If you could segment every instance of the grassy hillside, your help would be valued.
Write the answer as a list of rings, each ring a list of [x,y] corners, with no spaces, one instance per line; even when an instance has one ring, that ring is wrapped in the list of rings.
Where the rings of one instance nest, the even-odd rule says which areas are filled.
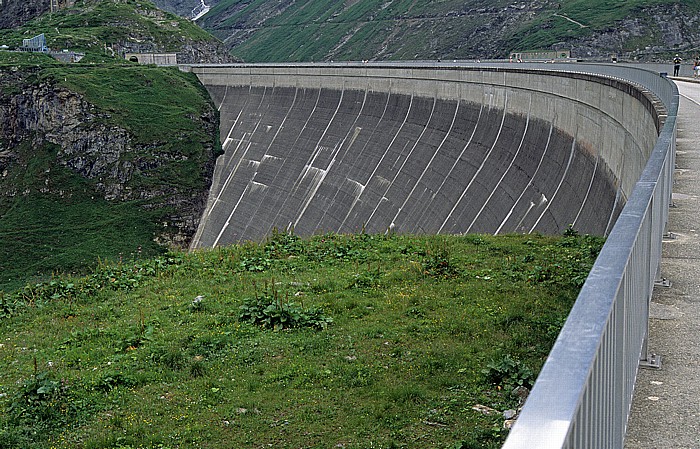
[[[24,145],[17,149],[21,159],[17,162],[20,167],[27,166],[26,171],[13,171],[1,184],[16,183],[27,193],[13,197],[0,196],[0,290],[10,291],[23,285],[31,278],[44,278],[54,273],[81,272],[97,264],[100,259],[132,259],[136,254],[153,255],[163,251],[154,241],[156,230],[156,219],[162,216],[162,211],[145,212],[138,202],[112,203],[101,198],[91,182],[56,163],[56,146],[48,145],[38,148]],[[48,184],[60,186],[59,190],[49,193],[42,192],[43,187]]]
[[[244,245],[120,264],[101,265],[90,276],[52,279],[0,299],[0,448],[241,448],[245,447],[382,448],[400,447],[499,448],[504,438],[502,410],[517,408],[521,400],[515,387],[531,386],[600,247],[601,240],[585,237],[500,236],[427,237],[323,235],[304,241],[292,235],[276,234],[260,245]],[[495,409],[490,416],[474,409],[479,406]]]
[[[185,42],[217,42],[213,37],[189,21],[158,9],[150,1],[125,0],[121,1],[107,0],[78,0],[74,7],[60,10],[54,13],[47,13],[25,24],[21,28],[0,30],[0,42],[12,47],[19,47],[22,43],[22,39],[42,33],[46,35],[48,46],[55,49],[68,49],[111,56],[113,51],[105,47],[113,47],[116,52],[121,47],[133,45],[164,51],[178,51]]]
[[[195,224],[208,187],[218,141],[217,116],[210,99],[194,75],[181,73],[174,69],[138,66],[122,59],[123,52],[178,52],[178,58],[226,60],[218,40],[187,20],[162,11],[146,0],[78,0],[75,5],[37,18],[16,29],[0,29],[0,44],[18,48],[24,39],[44,32],[51,50],[68,49],[87,53],[79,64],[64,65],[45,55],[0,52],[0,106],[6,110],[6,123],[0,124],[0,167],[6,171],[0,181],[0,290],[17,288],[29,277],[84,270],[101,259],[127,259],[136,255],[152,255],[165,251],[153,239],[168,243],[178,239],[182,245]],[[63,113],[74,128],[66,130],[53,115]],[[119,152],[117,161],[100,158],[99,153],[112,155]],[[83,100],[91,106],[84,110],[71,110]],[[102,149],[89,144],[98,141]]]
[[[49,85],[64,91],[78,93],[92,106],[89,125],[85,132],[98,125],[123,129],[131,136],[129,151],[114,167],[117,172],[104,173],[98,178],[88,177],[69,167],[71,160],[80,161],[79,154],[69,158],[61,150],[63,135],[44,138],[30,133],[20,142],[0,141],[0,162],[6,172],[0,180],[0,291],[20,287],[28,277],[83,270],[97,263],[98,259],[127,259],[139,255],[153,255],[164,251],[153,239],[164,232],[163,222],[171,223],[184,209],[178,203],[206,193],[209,181],[207,169],[212,163],[212,151],[217,145],[216,114],[206,92],[193,75],[170,69],[132,65],[63,65],[38,56],[0,52],[0,74],[6,74],[6,86],[1,79],[0,99],[9,105],[13,98],[23,98],[35,89]],[[108,201],[97,185],[122,184],[126,200]],[[125,164],[136,167],[128,181],[114,178]],[[211,122],[204,123],[202,117],[211,116]]]
[[[692,16],[700,12],[700,3],[690,0],[634,0],[613,2],[606,0],[590,0],[523,2],[470,0],[465,2],[454,0],[431,1],[397,0],[389,2],[383,0],[341,1],[301,0],[296,2],[261,0],[221,0],[199,23],[233,48],[233,54],[247,61],[292,61],[364,59],[407,59],[505,57],[512,50],[548,48],[557,43],[566,43],[597,34],[616,30],[619,20],[637,18],[648,27],[638,36],[633,33],[625,38],[627,49],[632,50],[649,43],[663,45],[663,28],[673,24],[655,22],[648,14],[649,8],[671,6]],[[683,18],[675,17],[682,22],[674,24],[684,32],[696,35],[694,23],[683,23]]]

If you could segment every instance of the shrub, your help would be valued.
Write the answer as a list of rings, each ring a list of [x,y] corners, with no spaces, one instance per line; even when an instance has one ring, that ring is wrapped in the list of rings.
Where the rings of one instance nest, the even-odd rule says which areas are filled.
[[[352,280],[348,286],[350,288],[366,289],[379,287],[380,285],[379,273],[372,271],[365,271],[367,272],[355,274]]]
[[[272,234],[264,246],[264,251],[270,258],[279,259],[286,257],[303,254],[304,249],[304,241],[299,237],[293,234],[293,232],[285,232],[274,229],[273,230]]]
[[[190,366],[190,373],[191,377],[196,378],[203,377],[206,373],[206,367],[204,362],[201,357],[195,357]]]
[[[105,374],[94,386],[95,390],[106,392],[110,391],[118,387],[134,387],[139,384],[138,380],[127,374],[121,372],[113,371]]]
[[[424,272],[429,275],[435,277],[441,277],[446,278],[454,276],[457,272],[457,270],[451,260],[450,253],[447,243],[443,241],[433,245],[426,251],[422,264]]]
[[[244,257],[239,263],[239,267],[240,271],[257,272],[263,272],[271,268],[272,264],[271,259],[263,257]]]
[[[305,308],[296,303],[281,298],[274,289],[272,293],[245,299],[240,307],[239,320],[245,322],[263,327],[277,330],[282,329],[308,327],[316,329],[324,329],[332,322],[332,318],[326,316],[321,309],[313,308]]]
[[[523,386],[530,388],[534,382],[535,376],[532,370],[518,360],[513,358],[510,354],[505,354],[496,359],[493,359],[482,372],[486,377],[489,382],[495,385],[518,386]]]
[[[9,318],[14,315],[17,308],[22,305],[17,303],[18,299],[13,299],[9,296],[0,291],[0,319],[5,318]]]

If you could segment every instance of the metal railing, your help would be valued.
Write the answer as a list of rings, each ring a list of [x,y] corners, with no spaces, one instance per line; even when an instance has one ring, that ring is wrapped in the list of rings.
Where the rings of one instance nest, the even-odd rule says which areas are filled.
[[[674,84],[657,74],[632,67],[576,66],[563,69],[603,74],[630,81],[655,93],[665,105],[667,115],[658,140],[643,172],[597,259],[515,425],[507,438],[504,449],[547,448],[615,449],[623,447],[636,376],[640,361],[650,361],[647,349],[649,306],[660,263],[662,237],[667,222],[675,160],[676,117],[678,108],[678,91]]]

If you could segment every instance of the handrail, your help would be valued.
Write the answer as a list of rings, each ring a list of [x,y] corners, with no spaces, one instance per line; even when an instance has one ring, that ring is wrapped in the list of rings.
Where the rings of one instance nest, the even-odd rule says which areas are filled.
[[[678,107],[677,87],[663,76],[629,67],[610,70],[606,74],[629,80],[654,92],[664,103],[667,113],[659,138],[643,172],[597,259],[547,360],[517,421],[510,432],[503,449],[559,448],[612,449],[623,447],[626,428],[639,361],[648,359],[647,349],[649,305],[660,262],[662,236],[667,222],[675,160],[676,119]]]

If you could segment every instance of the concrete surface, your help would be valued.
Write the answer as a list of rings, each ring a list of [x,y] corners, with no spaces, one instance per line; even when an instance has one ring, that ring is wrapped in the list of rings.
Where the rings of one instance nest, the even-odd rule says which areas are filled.
[[[649,349],[662,357],[662,367],[658,370],[641,369],[637,378],[625,445],[626,449],[700,449],[700,263],[700,113],[700,84],[677,81],[681,97],[678,120],[677,153],[673,201],[675,205],[670,211],[668,229],[676,238],[664,240],[661,266],[662,276],[671,281],[671,288],[656,287],[652,298]]]
[[[221,138],[225,154],[218,160],[208,207],[191,247],[208,247],[264,238],[274,230],[292,227],[298,235],[327,232],[384,232],[390,228],[401,233],[529,232],[560,233],[570,224],[585,233],[604,234],[609,230],[643,168],[656,139],[656,124],[642,98],[635,98],[615,83],[601,84],[584,75],[544,76],[526,71],[431,70],[256,67],[240,69],[217,67],[195,71],[220,109]]]

